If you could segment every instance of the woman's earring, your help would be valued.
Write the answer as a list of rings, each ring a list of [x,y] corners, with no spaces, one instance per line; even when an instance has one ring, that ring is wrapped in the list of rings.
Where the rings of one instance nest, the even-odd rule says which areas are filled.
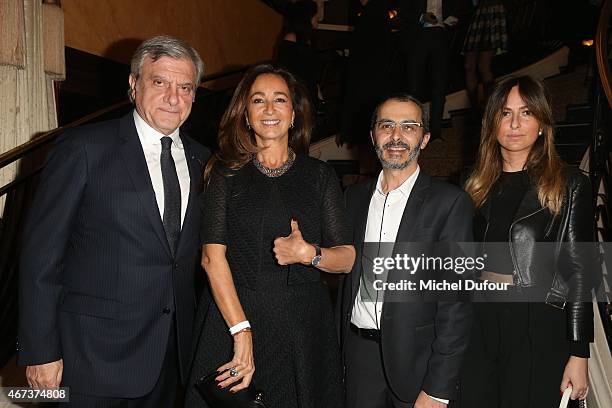
[[[248,130],[251,130],[251,126],[249,122],[248,117],[245,117],[246,123],[246,127],[247,125]]]
[[[294,128],[294,120],[292,119],[290,126],[291,129]]]
[[[542,136],[543,132],[543,130],[541,129],[539,129],[538,136]]]

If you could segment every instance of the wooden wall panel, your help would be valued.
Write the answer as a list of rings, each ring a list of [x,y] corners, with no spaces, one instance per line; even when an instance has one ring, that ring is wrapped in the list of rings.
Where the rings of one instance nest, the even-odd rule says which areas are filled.
[[[15,10],[21,20],[16,30],[25,34],[23,38],[23,43],[19,46],[23,53],[23,68],[18,65],[0,65],[0,123],[2,130],[0,137],[0,153],[3,153],[30,140],[40,134],[57,127],[56,112],[53,87],[53,82],[44,70],[43,11],[43,3],[39,0],[20,0],[15,2],[19,4],[20,10]],[[0,170],[0,187],[14,180],[24,164],[23,159]],[[4,201],[7,196],[1,196],[0,201],[0,218],[4,209]],[[4,0],[0,0],[3,6],[8,3]]]
[[[43,61],[45,72],[54,80],[61,80],[65,79],[66,70],[65,65],[65,58],[63,14],[62,10],[59,6],[52,4],[42,4],[42,13]]]
[[[18,0],[2,0],[0,3],[0,65],[11,65],[23,68],[25,62],[24,51],[24,25],[23,2]]]
[[[102,1],[80,0],[62,0],[65,20],[65,41],[67,46],[125,63],[129,62],[131,55],[138,44],[144,39],[155,35],[166,34],[177,36],[191,43],[198,51],[204,60],[206,67],[205,74],[210,74],[273,58],[273,47],[282,24],[281,16],[259,0],[106,0]]]

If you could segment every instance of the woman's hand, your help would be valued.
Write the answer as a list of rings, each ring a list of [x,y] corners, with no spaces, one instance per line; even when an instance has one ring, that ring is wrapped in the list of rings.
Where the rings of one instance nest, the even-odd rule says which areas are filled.
[[[310,265],[316,254],[316,250],[314,245],[310,244],[304,240],[296,220],[292,218],[291,225],[291,234],[286,237],[280,237],[274,240],[274,246],[273,251],[279,265],[287,265],[300,263],[303,265]],[[321,248],[321,259],[316,268],[322,271],[332,273],[343,273],[350,272],[355,259],[355,248],[351,245],[340,245],[329,248]]]
[[[245,389],[249,386],[252,380],[255,370],[253,351],[252,335],[249,331],[240,332],[233,336],[234,340],[234,355],[232,361],[216,369],[220,374],[216,379],[220,388],[225,388],[241,380],[243,380],[231,388],[229,392],[236,392],[240,390]],[[231,376],[232,368],[237,375]]]
[[[588,391],[588,358],[583,358],[574,356],[570,356],[566,364],[560,387],[561,392],[563,393],[567,387],[572,387],[571,400],[579,399],[582,400],[586,398]]]
[[[279,265],[287,265],[301,263],[306,265],[310,263],[316,252],[314,246],[311,245],[304,240],[300,231],[297,220],[293,219],[291,221],[291,232],[289,236],[285,237],[280,237],[274,240],[274,244],[273,251]]]

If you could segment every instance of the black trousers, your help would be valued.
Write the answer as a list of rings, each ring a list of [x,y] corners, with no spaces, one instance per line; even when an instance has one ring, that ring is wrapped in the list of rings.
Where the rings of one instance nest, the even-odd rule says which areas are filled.
[[[416,38],[411,42],[409,48],[405,50],[408,85],[408,91],[422,101],[428,94],[431,98],[430,115],[430,131],[433,137],[441,136],[443,116],[450,61],[448,40],[446,31],[442,28],[431,28],[421,29],[415,33]]]
[[[70,402],[65,404],[60,404],[58,408],[70,407],[81,408],[174,408],[175,406],[179,374],[178,361],[178,351],[174,326],[170,331],[170,333],[167,344],[166,353],[159,377],[152,390],[147,394],[138,398],[112,398],[70,393]],[[140,374],[135,371],[134,375]]]
[[[345,380],[346,390],[346,408],[412,408],[414,404],[400,401],[390,390],[385,377],[381,355],[380,344],[375,341],[363,338],[349,330],[346,340],[344,353],[346,366]]]
[[[470,346],[466,353],[460,391],[461,408],[539,408],[558,407],[560,400],[560,385],[565,365],[569,357],[569,344],[565,338],[565,310],[559,310],[542,303],[488,303],[474,303],[475,319]]]

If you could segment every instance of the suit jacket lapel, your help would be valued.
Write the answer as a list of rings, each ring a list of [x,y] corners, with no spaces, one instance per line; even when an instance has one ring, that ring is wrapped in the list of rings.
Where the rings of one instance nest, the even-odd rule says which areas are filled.
[[[421,169],[409,197],[404,209],[396,237],[392,254],[394,257],[398,250],[398,243],[412,242],[416,232],[418,232],[415,227],[416,221],[421,215],[431,181],[431,178]],[[389,316],[389,305],[398,304],[394,302],[389,302],[383,301],[381,329],[383,329],[385,318]],[[411,297],[413,294],[405,294]],[[387,279],[392,281],[392,277]]]
[[[420,216],[422,209],[431,180],[429,176],[421,169],[419,175],[412,190],[402,216],[394,247],[394,254],[397,242],[409,242],[414,232],[414,221]],[[357,250],[356,268],[355,269],[356,274],[352,278],[352,300],[354,301],[356,295],[359,288],[361,269],[361,257],[363,253],[363,244],[365,239],[365,235],[370,201],[377,183],[377,179],[370,181],[366,189],[367,193],[363,198],[359,200],[358,207],[356,211],[355,234],[355,246]]]
[[[195,226],[193,219],[199,209],[197,203],[204,167],[204,163],[202,158],[197,157],[190,142],[182,131],[181,133],[181,139],[183,144],[185,156],[189,171],[190,181],[190,187],[185,215],[182,226],[181,233],[177,247],[177,252],[181,244],[184,231]]]
[[[409,197],[401,219],[397,234],[393,253],[395,253],[397,246],[397,242],[410,242],[416,231],[414,227],[416,220],[420,217],[428,189],[431,183],[430,177],[421,170],[420,171]]]
[[[119,136],[123,139],[123,143],[120,147],[120,153],[124,161],[129,176],[135,188],[137,195],[146,214],[149,219],[158,238],[170,256],[172,255],[163,226],[158,207],[154,191],[143,150],[136,129],[132,111],[120,120]]]
[[[356,266],[355,270],[356,274],[352,278],[352,297],[353,303],[358,290],[361,274],[362,265],[361,258],[363,254],[363,246],[365,239],[365,235],[369,210],[370,202],[378,179],[374,179],[368,182],[367,186],[364,190],[364,196],[359,199],[356,212],[356,220],[354,228],[355,243],[354,244],[357,251]]]

